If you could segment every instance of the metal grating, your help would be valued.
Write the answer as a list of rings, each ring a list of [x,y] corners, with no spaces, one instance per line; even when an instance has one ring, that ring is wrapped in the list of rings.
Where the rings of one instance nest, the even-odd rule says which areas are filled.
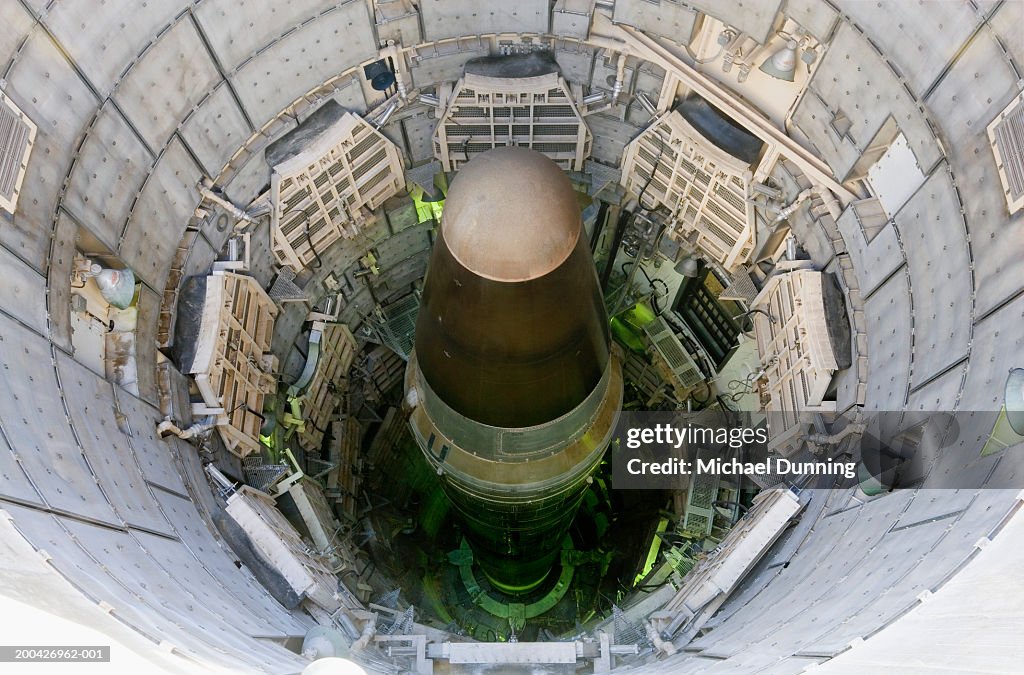
[[[266,464],[261,455],[255,454],[247,457],[243,460],[243,472],[246,482],[249,486],[269,494],[271,487],[289,472],[289,466],[285,464]]]
[[[694,474],[691,479],[683,525],[684,530],[707,535],[711,533],[714,517],[714,510],[713,503],[717,495],[720,478],[716,475]]]
[[[770,435],[769,448],[787,457],[799,450],[808,413],[833,411],[836,403],[825,400],[827,389],[838,366],[829,336],[823,294],[824,273],[812,269],[799,269],[770,277],[751,307],[762,311],[753,315],[758,352],[764,371],[768,404]]]
[[[643,329],[656,353],[663,363],[666,378],[674,384],[677,390],[677,397],[681,397],[691,389],[699,385],[704,380],[704,376],[671,328],[660,316],[647,325]]]
[[[294,282],[295,276],[295,271],[286,266],[281,268],[273,284],[268,293],[271,298],[275,303],[280,304],[287,302],[306,301],[307,298],[303,290]]]
[[[718,300],[723,301],[727,300],[738,301],[748,304],[752,302],[758,294],[758,290],[751,279],[749,274],[745,271],[739,271],[736,275],[732,277],[731,283],[719,295]]]
[[[7,96],[0,92],[0,207],[13,214],[16,209],[18,198],[37,131],[37,127]]]
[[[345,113],[300,153],[274,166],[271,178],[272,221],[271,229],[274,254],[280,262],[298,271],[320,258],[329,246],[341,238],[353,238],[374,219],[373,211],[405,186],[404,168],[398,148],[365,120],[351,113]]]
[[[261,449],[258,437],[263,421],[263,399],[276,388],[277,363],[270,350],[277,307],[253,277],[224,271],[216,271],[207,277],[206,289],[194,359],[186,370],[193,377],[204,402],[193,404],[193,416],[215,415],[217,420],[217,428],[229,451],[242,458]]]
[[[376,327],[381,343],[389,347],[403,359],[407,361],[412,351],[414,343],[416,321],[420,304],[420,300],[417,294],[412,293],[396,301],[381,309]]]
[[[1013,100],[1010,104],[989,126],[988,132],[1010,214],[1024,208],[1024,93]]]
[[[620,607],[613,604],[612,608],[613,612],[613,627],[614,643],[617,645],[630,645],[634,644],[642,646],[647,646],[649,642],[645,627],[640,623],[632,621],[628,618]]]
[[[627,146],[623,157],[621,184],[636,196],[645,208],[665,207],[672,212],[670,237],[679,242],[690,240],[709,257],[732,271],[747,261],[752,251],[754,230],[753,206],[747,201],[752,174],[748,165],[707,142],[678,112],[672,111],[654,121]]]
[[[373,604],[391,609],[396,609],[397,607],[401,591],[401,588],[395,588],[377,597]]]
[[[505,78],[468,74],[456,83],[438,116],[440,120],[434,135],[435,153],[446,171],[456,171],[476,154],[498,147],[513,146],[529,147],[546,155],[567,170],[581,171],[591,149],[592,137],[576,106],[566,81],[555,72],[544,75],[520,78]]]

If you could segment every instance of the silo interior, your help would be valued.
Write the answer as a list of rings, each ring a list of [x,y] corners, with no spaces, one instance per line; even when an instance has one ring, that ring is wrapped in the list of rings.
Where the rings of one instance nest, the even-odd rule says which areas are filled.
[[[346,0],[0,0],[0,593],[88,627],[167,672],[299,672],[332,649],[369,672],[859,672],[871,668],[1014,673],[1020,660],[1024,407],[1024,3],[1019,0],[553,0]],[[805,476],[799,480],[680,480],[674,489],[616,490],[609,453],[588,482],[558,564],[540,586],[520,595],[492,587],[472,564],[460,525],[412,431],[405,378],[427,269],[450,187],[489,149],[527,147],[557,162],[572,184],[622,370],[624,411],[723,415],[770,427],[774,458],[846,458],[860,464],[857,476]],[[923,459],[892,475],[859,454],[866,423],[880,419]]]

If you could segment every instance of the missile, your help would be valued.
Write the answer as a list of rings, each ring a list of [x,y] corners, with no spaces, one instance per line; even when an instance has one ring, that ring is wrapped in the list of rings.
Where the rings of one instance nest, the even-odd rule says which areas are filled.
[[[588,484],[607,447],[622,404],[621,357],[611,349],[606,312],[575,193],[565,173],[548,157],[525,148],[507,147],[483,152],[465,165],[452,182],[425,278],[413,352],[405,374],[406,409],[415,440],[439,476],[477,564],[494,588],[511,595],[525,594],[541,585],[554,566]]]

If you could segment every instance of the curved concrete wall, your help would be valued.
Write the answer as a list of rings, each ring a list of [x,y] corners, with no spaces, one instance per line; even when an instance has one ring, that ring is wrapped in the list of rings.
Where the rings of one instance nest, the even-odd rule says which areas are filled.
[[[235,667],[298,670],[302,662],[271,640],[304,633],[306,622],[280,608],[216,541],[208,517],[216,508],[191,446],[156,438],[155,340],[158,310],[175,251],[185,241],[190,269],[204,270],[227,236],[208,225],[185,237],[201,175],[217,177],[235,202],[248,202],[269,179],[261,149],[320,98],[331,96],[358,112],[373,106],[350,73],[374,54],[378,37],[408,44],[463,37],[423,47],[411,70],[416,87],[460,76],[462,63],[487,48],[473,35],[498,31],[559,33],[558,58],[568,79],[577,83],[603,82],[615,69],[583,44],[591,2],[558,2],[479,3],[466,0],[422,1],[422,17],[399,17],[374,25],[367,2],[168,0],[0,0],[0,74],[4,90],[40,127],[16,215],[0,214],[0,379],[0,505],[22,538],[89,601],[154,646],[161,643],[188,658]],[[698,9],[764,37],[779,11],[802,24],[828,46],[790,117],[790,130],[844,179],[886,119],[894,119],[927,179],[870,242],[849,209],[832,228],[811,220],[801,226],[804,246],[822,267],[850,271],[848,286],[863,305],[864,403],[875,410],[977,410],[959,431],[957,461],[1000,479],[997,457],[980,460],[977,455],[995,420],[1007,368],[1024,365],[1024,215],[1008,216],[984,127],[1019,91],[1024,64],[1024,2],[955,1],[918,3],[805,0],[745,0],[741,3],[616,0],[615,17],[672,39],[692,25]],[[791,536],[716,620],[716,627],[681,658],[694,668],[793,671],[842,651],[852,640],[878,631],[912,606],[920,590],[939,587],[1014,504],[1015,491],[905,492],[851,507],[846,494],[816,495],[807,533]],[[68,276],[78,233],[132,265],[143,284],[139,318],[140,400],[76,363],[71,347]],[[595,157],[612,164],[646,115],[634,105],[625,122],[594,117]],[[420,111],[388,126],[416,161],[429,157],[430,120]],[[636,69],[633,86],[656,94],[665,72],[649,64]],[[279,326],[279,340],[288,345],[298,334],[301,316]],[[850,118],[850,132],[841,139],[829,124],[838,110]],[[363,252],[340,249],[332,253],[347,267]],[[370,237],[384,246],[393,226]]]

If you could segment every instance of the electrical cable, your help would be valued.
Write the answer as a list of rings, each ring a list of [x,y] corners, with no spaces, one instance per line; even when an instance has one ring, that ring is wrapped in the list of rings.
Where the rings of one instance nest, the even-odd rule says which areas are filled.
[[[322,267],[322,260],[312,241],[309,224],[310,218],[309,214],[306,209],[303,210],[304,220],[304,229],[308,245],[314,256],[316,261],[316,268],[318,269]]]
[[[646,208],[643,203],[643,198],[655,175],[657,167],[661,160],[665,150],[665,141],[657,131],[653,132],[659,143],[659,153],[653,164],[651,172],[647,180],[638,197],[638,203],[642,208]]]

